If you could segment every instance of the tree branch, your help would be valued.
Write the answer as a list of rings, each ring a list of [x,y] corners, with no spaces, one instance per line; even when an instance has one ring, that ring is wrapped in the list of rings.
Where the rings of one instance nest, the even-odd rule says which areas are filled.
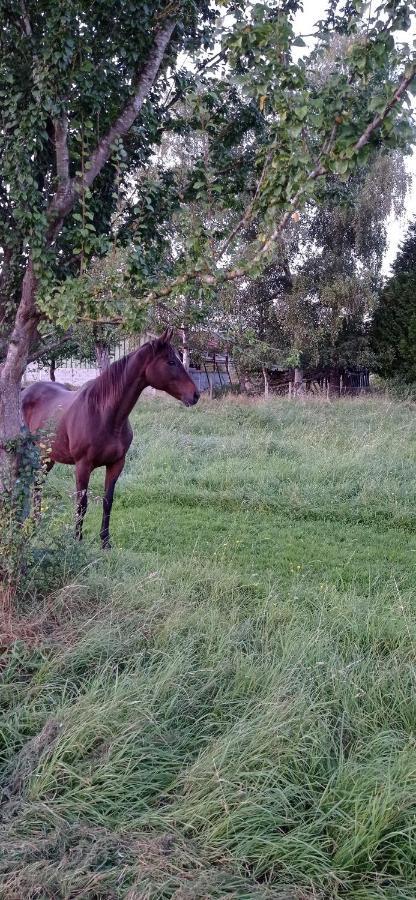
[[[277,226],[268,239],[264,242],[262,246],[254,257],[253,262],[256,263],[267,253],[272,245],[279,237],[286,227],[299,201],[302,196],[309,181],[313,180],[328,173],[321,162],[322,158],[330,153],[334,144],[338,125],[334,124],[330,134],[325,140],[316,160],[314,167],[307,176],[304,183],[298,190],[290,202],[292,207],[286,211],[281,218]]]
[[[411,69],[408,75],[404,76],[394,93],[391,99],[386,105],[382,113],[376,115],[371,123],[367,127],[359,139],[354,146],[354,149],[358,152],[369,140],[372,134],[383,122],[389,113],[401,98],[416,75],[416,64],[414,64]]]
[[[168,44],[177,22],[167,21],[163,28],[156,35],[154,44],[146,64],[141,74],[136,93],[133,98],[107,133],[101,140],[86,166],[87,170],[84,179],[84,187],[89,187],[108,159],[111,154],[111,148],[114,141],[127,133],[138,115],[153,85]]]
[[[285,228],[292,214],[304,192],[308,182],[326,174],[326,169],[321,163],[321,159],[329,154],[334,144],[337,126],[334,124],[331,134],[328,140],[323,146],[314,168],[308,175],[304,182],[290,202],[292,209],[285,212],[276,228],[255,256],[253,261],[257,262],[266,254]],[[382,113],[377,114],[354,145],[354,150],[357,152],[368,143],[373,132],[378,129],[390,112],[401,98],[416,75],[416,64],[414,64],[409,74],[403,76],[391,99],[386,105]]]
[[[21,0],[20,4],[25,36],[31,39],[33,35],[30,21],[25,2]]]
[[[151,90],[176,24],[173,20],[168,20],[163,27],[156,34],[152,48],[140,76],[136,92],[109,130],[101,139],[89,159],[85,164],[85,171],[83,176],[73,179],[68,183],[65,191],[57,192],[50,205],[48,212],[48,217],[51,222],[47,235],[48,244],[54,241],[64,220],[71,210],[75,202],[77,195],[90,186],[110,157],[113,143],[128,132],[141,110],[145,101]]]
[[[31,339],[37,324],[39,316],[35,304],[35,296],[37,284],[32,257],[29,257],[22,283],[21,297],[14,323],[13,331],[9,340],[5,359],[0,368],[0,381],[8,379],[19,380],[23,374],[30,346]]]
[[[73,335],[72,328],[70,328],[66,334],[58,341],[53,342],[41,345],[34,351],[30,354],[27,360],[28,364],[36,361],[47,354],[54,354],[61,349],[71,340]]]
[[[266,157],[263,168],[253,199],[245,211],[243,216],[229,235],[220,249],[216,257],[217,262],[225,253],[235,237],[242,228],[248,224],[252,216],[253,211],[269,164],[271,160],[271,156],[269,153]]]

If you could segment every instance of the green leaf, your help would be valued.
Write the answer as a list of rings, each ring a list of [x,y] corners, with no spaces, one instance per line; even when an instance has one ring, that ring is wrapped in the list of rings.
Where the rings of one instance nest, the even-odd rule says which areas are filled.
[[[294,113],[297,118],[303,121],[306,117],[308,113],[308,107],[306,106],[302,106],[294,109]]]
[[[348,171],[349,167],[349,161],[346,159],[341,159],[336,161],[335,166],[335,171],[340,175],[344,174]]]

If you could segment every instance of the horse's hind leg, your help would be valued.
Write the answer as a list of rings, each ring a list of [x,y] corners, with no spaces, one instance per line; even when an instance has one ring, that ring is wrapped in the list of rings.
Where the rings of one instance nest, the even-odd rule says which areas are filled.
[[[81,461],[76,464],[75,474],[76,478],[77,505],[75,535],[76,539],[80,541],[82,540],[82,532],[83,520],[87,509],[88,499],[87,491],[92,468],[88,462]]]
[[[109,527],[110,517],[114,495],[114,491],[117,480],[123,469],[125,461],[124,457],[112,465],[106,467],[105,488],[103,503],[103,515],[100,536],[103,549],[110,549],[111,545],[109,533]]]

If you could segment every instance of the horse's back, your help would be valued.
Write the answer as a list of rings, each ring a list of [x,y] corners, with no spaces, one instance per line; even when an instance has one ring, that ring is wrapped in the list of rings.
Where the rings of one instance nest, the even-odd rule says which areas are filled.
[[[72,404],[78,394],[57,382],[36,382],[26,388],[22,392],[22,412],[24,422],[31,432],[43,427],[48,422],[58,422],[64,413]]]

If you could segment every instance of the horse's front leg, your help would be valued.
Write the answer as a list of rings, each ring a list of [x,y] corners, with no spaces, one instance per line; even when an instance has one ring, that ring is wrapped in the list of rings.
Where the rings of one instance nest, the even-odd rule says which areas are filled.
[[[110,549],[111,545],[109,533],[109,527],[110,517],[114,495],[114,491],[117,480],[124,467],[125,457],[110,466],[106,466],[105,488],[103,502],[103,513],[100,536],[103,549]]]
[[[77,540],[82,541],[82,532],[83,520],[87,509],[88,499],[88,489],[89,481],[92,470],[91,465],[84,461],[76,463],[75,478],[76,476],[77,504],[75,535]]]

